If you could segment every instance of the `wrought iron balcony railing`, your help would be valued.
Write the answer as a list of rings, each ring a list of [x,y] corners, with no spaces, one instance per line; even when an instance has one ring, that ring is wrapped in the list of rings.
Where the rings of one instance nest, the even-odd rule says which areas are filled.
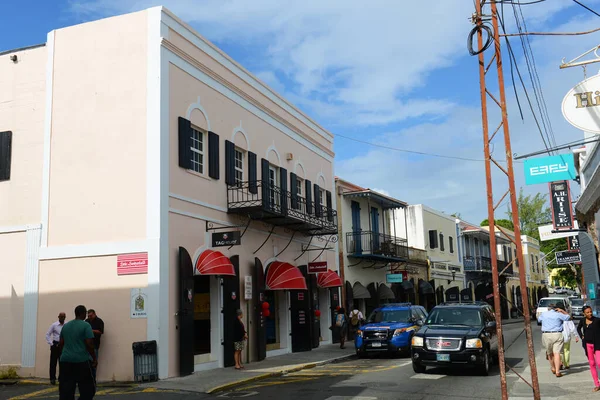
[[[285,226],[290,229],[316,235],[337,234],[337,211],[333,209],[306,199],[302,196],[294,195],[286,190],[282,190],[279,186],[273,185],[258,180],[254,181],[242,182],[233,186],[228,186],[227,190],[228,212],[237,214],[248,215],[254,219],[262,220],[277,226]]]
[[[346,251],[349,256],[375,259],[380,260],[399,261],[408,259],[409,252],[407,242],[408,240],[381,233],[369,231],[361,231],[359,232],[350,232],[346,233]]]
[[[463,258],[464,270],[466,272],[487,272],[491,273],[492,269],[491,264],[491,258],[483,256],[466,256]],[[497,260],[498,271],[501,273],[508,264],[507,262],[501,260]],[[504,271],[504,275],[511,276],[513,275],[513,265]]]

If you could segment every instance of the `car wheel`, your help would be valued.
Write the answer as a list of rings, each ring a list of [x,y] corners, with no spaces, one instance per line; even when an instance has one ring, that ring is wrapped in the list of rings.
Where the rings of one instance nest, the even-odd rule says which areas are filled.
[[[412,363],[413,369],[413,371],[416,373],[425,373],[426,371],[426,367],[422,365],[418,364],[414,362]]]
[[[490,363],[490,359],[489,350],[486,350],[484,353],[484,358],[482,366],[481,365],[480,375],[484,376],[488,376],[489,375]]]

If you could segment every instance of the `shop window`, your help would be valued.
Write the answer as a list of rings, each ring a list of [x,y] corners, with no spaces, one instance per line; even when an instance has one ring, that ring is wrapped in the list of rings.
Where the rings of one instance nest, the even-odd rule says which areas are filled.
[[[265,301],[269,303],[269,316],[265,318],[265,327],[267,350],[274,350],[280,348],[280,337],[279,300],[278,292],[274,291],[265,291]]]
[[[194,355],[207,354],[211,352],[211,330],[210,307],[210,276],[203,276],[202,275],[194,277],[194,287],[195,291],[194,300]]]

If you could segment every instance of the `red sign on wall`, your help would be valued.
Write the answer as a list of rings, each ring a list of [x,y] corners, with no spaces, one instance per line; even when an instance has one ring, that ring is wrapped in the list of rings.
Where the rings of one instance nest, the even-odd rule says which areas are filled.
[[[138,253],[134,254],[119,255],[117,258],[117,271],[118,275],[145,274],[148,272],[148,253]]]
[[[325,261],[322,261],[318,262],[309,262],[308,265],[308,273],[311,274],[319,273],[328,271],[327,270],[327,262]]]

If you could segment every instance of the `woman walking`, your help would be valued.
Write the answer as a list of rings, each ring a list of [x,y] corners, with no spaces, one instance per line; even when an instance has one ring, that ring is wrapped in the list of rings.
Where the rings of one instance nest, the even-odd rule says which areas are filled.
[[[244,348],[244,342],[247,338],[247,334],[245,330],[245,327],[242,321],[243,315],[242,310],[238,309],[237,312],[237,316],[234,327],[234,353],[235,369],[238,370],[243,369],[242,363],[241,358],[242,360],[241,354]]]
[[[344,308],[340,308],[337,315],[335,324],[340,340],[340,349],[345,349],[345,346],[344,346],[347,334],[347,319]]]
[[[598,376],[597,367],[600,366],[600,319],[593,316],[592,309],[590,306],[584,306],[583,311],[585,318],[579,322],[577,330],[584,346],[586,350],[586,354],[588,358],[590,369],[595,386],[593,390],[595,392],[600,391],[600,382]]]
[[[570,347],[572,338],[574,337],[576,342],[580,340],[574,324],[571,320],[563,322],[563,336],[564,342],[562,354],[562,364],[565,370],[570,368]],[[564,312],[564,306],[556,307],[562,309]]]

